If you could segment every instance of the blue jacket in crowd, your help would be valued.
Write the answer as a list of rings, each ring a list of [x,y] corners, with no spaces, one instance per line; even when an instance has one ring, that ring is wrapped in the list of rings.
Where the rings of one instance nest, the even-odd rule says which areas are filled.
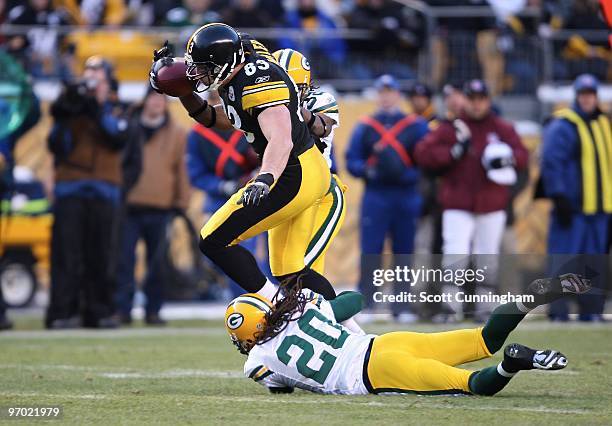
[[[283,37],[279,39],[279,46],[282,48],[289,48],[300,51],[307,56],[311,55],[314,50],[322,51],[328,59],[335,63],[340,63],[345,60],[346,56],[347,48],[345,41],[339,37],[333,37],[317,39],[297,40],[290,37]],[[297,10],[289,10],[285,16],[285,26],[288,28],[305,29],[304,20],[309,19],[315,19],[317,27],[324,30],[332,30],[337,28],[335,21],[320,11],[317,11],[313,17],[302,18]]]
[[[582,212],[582,198],[581,153],[581,142],[575,124],[564,118],[555,118],[544,128],[541,169],[541,174],[544,192],[547,197],[562,195],[569,199],[577,212]],[[593,118],[582,111],[575,102],[571,109],[587,123]]]
[[[375,144],[381,140],[381,133],[371,125],[362,120],[355,128],[350,139],[349,145],[346,155],[347,166],[348,170],[353,176],[365,179],[367,187],[393,188],[411,190],[416,189],[420,174],[419,169],[412,164],[407,165],[394,148],[390,144],[386,144],[382,149],[375,149]],[[394,136],[401,145],[410,158],[416,143],[428,133],[428,125],[425,120],[415,115],[408,115],[398,110],[390,113],[381,110],[371,117],[390,131],[400,120],[405,120],[403,128]]]
[[[250,147],[243,133],[235,130],[225,131],[207,129],[203,126],[197,124],[188,135],[187,146],[187,168],[190,181],[193,186],[205,192],[207,196],[203,211],[211,213],[219,209],[227,200],[233,191],[227,191],[233,186],[225,183],[234,182],[234,188],[239,189],[241,183],[245,183],[250,172],[255,169],[256,158],[249,154]],[[221,158],[223,150],[221,146],[233,152],[233,156],[225,155],[225,159]],[[235,145],[231,149],[226,146],[233,138],[238,139],[233,141]],[[217,135],[217,144],[212,142],[213,135]],[[220,146],[219,142],[225,144]]]
[[[96,179],[82,179],[69,181],[57,181],[54,188],[55,198],[74,196],[88,198],[101,198],[119,204],[121,197],[121,187],[110,182]],[[97,120],[97,124],[102,129],[103,133],[108,139],[108,143],[117,149],[121,149],[125,146],[129,133],[129,124],[127,118],[117,112],[117,103],[108,101],[101,106]],[[48,138],[50,151],[54,154],[56,163],[69,155],[74,146],[73,134],[63,121],[55,121]]]

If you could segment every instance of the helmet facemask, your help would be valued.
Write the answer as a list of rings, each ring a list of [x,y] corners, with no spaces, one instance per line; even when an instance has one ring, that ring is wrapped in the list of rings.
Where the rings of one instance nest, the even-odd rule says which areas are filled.
[[[248,355],[250,351],[254,345],[252,341],[248,340],[246,341],[242,341],[238,339],[235,335],[230,335],[230,338],[232,342],[239,352],[244,355]]]
[[[299,83],[297,84],[296,85],[298,90],[298,94],[300,102],[300,105],[305,100],[309,93],[311,89],[310,85],[306,83]]]
[[[232,63],[226,63],[222,65],[210,61],[202,62],[194,62],[191,55],[185,53],[185,62],[187,66],[186,75],[188,79],[195,82],[195,92],[204,92],[210,90],[217,90],[222,83],[231,75],[237,65],[244,62],[244,55],[241,50],[239,53],[234,53]]]

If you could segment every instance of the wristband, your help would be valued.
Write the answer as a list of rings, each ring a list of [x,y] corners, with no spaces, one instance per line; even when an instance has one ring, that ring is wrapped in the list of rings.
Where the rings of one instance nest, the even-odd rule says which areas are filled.
[[[310,130],[315,121],[317,116],[315,113],[311,113],[311,117],[308,122],[307,125]]]
[[[322,116],[318,115],[317,116],[320,120],[323,127],[323,132],[320,137],[325,137],[325,135],[327,131],[327,126]]]
[[[205,127],[210,128],[215,126],[217,118],[216,108],[213,106],[211,106],[211,123],[208,125],[205,124]]]
[[[195,119],[197,115],[198,115],[207,109],[209,105],[207,101],[203,99],[203,103],[195,110],[191,112],[189,112],[189,115],[190,117]]]
[[[260,174],[256,177],[255,182],[262,182],[271,187],[274,182],[274,176],[270,173],[263,173],[261,174]]]

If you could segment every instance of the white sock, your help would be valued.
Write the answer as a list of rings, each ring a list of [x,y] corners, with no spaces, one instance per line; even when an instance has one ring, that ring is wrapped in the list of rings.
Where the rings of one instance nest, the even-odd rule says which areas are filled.
[[[505,371],[503,367],[501,361],[497,366],[497,372],[502,376],[508,378],[510,378],[516,375],[517,374],[516,372],[512,373]]]
[[[266,298],[271,301],[275,294],[277,293],[278,287],[268,279],[266,279],[266,282],[262,288],[256,292],[258,294]]]
[[[517,309],[523,313],[528,313],[532,310],[531,309],[525,306],[522,302],[522,301],[519,300],[515,302],[516,304]]]
[[[356,334],[362,335],[366,334],[362,328],[358,325],[354,318],[350,318],[340,323],[352,332]]]

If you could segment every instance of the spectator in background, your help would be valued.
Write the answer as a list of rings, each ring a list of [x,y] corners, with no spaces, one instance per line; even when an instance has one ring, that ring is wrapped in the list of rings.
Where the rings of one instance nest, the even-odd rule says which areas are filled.
[[[567,41],[561,52],[562,62],[557,63],[558,71],[562,73],[560,77],[566,79],[573,78],[579,74],[586,72],[593,74],[599,78],[606,79],[610,76],[612,56],[608,39],[590,39],[582,32],[602,31],[609,32],[609,28],[600,15],[600,8],[598,0],[584,0],[574,2],[571,11],[563,23],[563,28],[574,33]]]
[[[56,0],[54,4],[58,8],[64,8],[69,14],[73,22],[79,25],[90,26],[106,25],[113,26],[118,26],[124,23],[128,16],[128,10],[124,0]]]
[[[415,159],[420,166],[427,169],[444,170],[438,194],[443,210],[443,262],[446,267],[463,268],[467,266],[470,254],[498,255],[506,222],[506,208],[510,198],[510,188],[516,181],[516,168],[522,169],[527,166],[528,153],[511,123],[504,121],[492,112],[488,89],[481,80],[473,80],[466,83],[464,91],[467,97],[464,111],[459,118],[452,121],[442,121],[437,129],[428,135],[415,149]],[[478,267],[483,267],[482,261],[488,261],[487,284],[495,284],[496,259],[476,258]],[[460,304],[450,304],[460,318],[462,311]],[[452,294],[458,290],[452,283],[444,291]],[[475,291],[485,293],[491,290],[480,284]]]
[[[279,40],[279,44],[281,48],[290,48],[302,52],[305,56],[317,58],[318,69],[320,70],[320,77],[337,73],[336,67],[341,66],[346,58],[346,46],[344,40],[339,37],[326,37],[322,38],[314,37],[310,38],[309,35],[316,35],[315,33],[320,30],[335,30],[337,26],[335,22],[317,8],[315,0],[297,0],[297,8],[288,10],[285,15],[283,26],[290,28],[299,29],[305,32],[304,36],[298,39],[290,37],[284,37]]]
[[[428,122],[431,129],[435,128],[437,125],[437,117],[435,108],[432,101],[433,92],[430,87],[423,83],[416,82],[416,83],[412,85],[408,93],[410,102],[413,112],[425,119]]]
[[[222,12],[223,22],[235,28],[263,28],[270,27],[273,20],[266,10],[261,7],[258,0],[232,0],[229,6]]]
[[[439,208],[436,201],[437,193],[437,175],[435,172],[427,171],[421,175],[419,186],[419,190],[423,198],[423,207],[420,212],[422,216],[417,231],[417,251],[424,252],[439,253],[441,249],[441,231],[437,232],[441,226],[441,213],[438,212]],[[408,94],[408,98],[412,111],[428,122],[429,129],[432,130],[437,126],[437,118],[435,108],[432,101],[433,94],[431,88],[424,83],[416,82],[411,85]]]
[[[111,82],[114,78],[111,65],[101,57],[92,57],[86,60],[83,81],[68,86],[52,106],[51,111],[54,122],[48,141],[49,150],[54,154],[55,176],[55,189],[54,220],[51,245],[51,288],[50,301],[45,322],[47,328],[56,329],[77,327],[82,324],[87,327],[112,328],[119,326],[114,318],[115,266],[114,261],[117,248],[117,227],[122,179],[121,167],[122,152],[130,132],[128,118],[119,114],[115,104],[109,101]]]
[[[543,195],[553,200],[554,208],[551,213],[548,241],[548,253],[552,255],[559,254],[587,254],[584,267],[588,266],[600,275],[593,277],[593,287],[599,287],[600,291],[578,297],[580,321],[600,319],[603,312],[605,297],[602,293],[605,284],[601,267],[596,261],[608,250],[607,241],[608,229],[612,212],[612,138],[609,119],[598,106],[598,81],[593,75],[585,74],[578,77],[574,83],[576,97],[572,107],[555,112],[555,117],[544,129],[541,171],[541,192],[537,195]],[[550,305],[549,315],[552,320],[568,321],[568,302],[555,302]],[[557,259],[563,262],[562,256],[553,256],[553,262]]]
[[[466,101],[465,95],[460,85],[448,83],[443,86],[442,92],[445,108],[445,114],[443,118],[445,120],[452,121],[460,116],[464,109]]]
[[[188,137],[187,158],[187,164],[190,181],[192,186],[205,192],[207,196],[203,210],[206,214],[211,215],[216,211],[240,188],[246,184],[253,176],[258,166],[258,161],[256,155],[249,145],[243,132],[235,130],[224,131],[212,128],[207,128],[200,124],[196,124],[189,133]],[[252,238],[240,244],[255,254],[258,238]],[[232,298],[245,292],[237,283],[231,282],[230,287]],[[216,93],[210,92],[208,102],[212,105],[220,104],[220,98]]]
[[[15,25],[40,26],[28,30],[26,34],[9,37],[7,44],[8,52],[17,57],[34,77],[39,77],[50,74],[68,77],[69,73],[63,64],[63,60],[57,61],[62,37],[58,33],[58,27],[69,23],[69,18],[63,9],[54,9],[51,0],[30,0],[11,9],[8,16],[8,23]]]
[[[129,325],[132,321],[131,313],[135,288],[134,271],[136,260],[136,244],[142,237],[146,245],[147,271],[143,286],[146,298],[145,313],[145,323],[149,325],[165,325],[165,321],[159,315],[163,302],[164,287],[159,273],[160,255],[166,242],[166,230],[176,210],[184,211],[188,207],[189,186],[185,163],[186,131],[174,122],[168,111],[168,101],[165,95],[159,94],[150,89],[139,107],[135,111],[133,117],[138,130],[135,135],[142,142],[142,170],[136,183],[127,194],[122,240],[122,255],[119,262],[118,279],[118,286],[115,298],[120,322]]]
[[[421,209],[421,197],[418,190],[420,172],[413,164],[412,153],[417,143],[428,131],[427,123],[415,114],[406,114],[400,109],[401,95],[399,84],[395,78],[390,75],[383,75],[376,80],[375,87],[378,92],[378,109],[375,114],[363,118],[353,131],[346,154],[347,170],[354,176],[365,181],[365,189],[361,206],[361,222],[360,226],[362,259],[361,266],[360,291],[365,295],[366,305],[372,305],[372,271],[381,267],[380,257],[387,235],[392,239],[392,249],[394,254],[409,254],[413,253],[417,219]]]
[[[435,36],[432,41],[433,60],[431,72],[434,87],[441,87],[449,75],[461,81],[474,78],[477,70],[482,67],[482,72],[493,96],[500,92],[504,69],[504,58],[497,45],[498,28],[495,17],[481,16],[466,17],[460,14],[458,16],[439,18]],[[476,6],[489,7],[489,2],[485,0],[427,0],[428,6],[455,7],[460,11],[465,7],[472,7]]]
[[[163,24],[166,18],[167,12],[171,9],[180,6],[181,2],[180,0],[127,0],[126,4],[128,11],[128,17],[126,22],[131,25],[150,26],[157,26]]]
[[[13,97],[12,102],[20,102],[30,107],[24,110],[24,115],[20,117],[21,123],[17,128],[3,137],[0,137],[0,249],[2,249],[2,233],[5,229],[4,215],[11,215],[10,209],[5,211],[3,201],[10,199],[14,191],[13,169],[15,165],[14,158],[14,153],[15,147],[19,139],[29,130],[37,124],[40,118],[40,109],[38,100],[30,88],[24,90],[25,93],[19,98]],[[0,331],[10,329],[13,325],[6,315],[6,308],[2,292],[2,288],[0,285]],[[11,76],[18,85],[18,76]],[[0,99],[0,103],[4,104],[6,99]],[[0,129],[3,134],[5,129]],[[8,123],[3,123],[3,125],[8,125]],[[16,109],[22,109],[17,106]]]
[[[171,9],[167,12],[165,25],[182,27],[187,26],[196,26],[198,27],[209,23],[221,21],[221,15],[210,7],[213,0],[184,0],[182,5]]]
[[[425,26],[423,16],[418,12],[397,2],[389,0],[357,0],[347,17],[348,28],[370,30],[375,34],[370,40],[355,40],[350,43],[351,50],[368,54],[376,53],[378,59],[384,61],[384,68],[387,72],[391,72],[399,78],[412,79],[416,78],[416,70],[410,68],[408,58],[415,58],[426,40]],[[403,60],[399,61],[397,57],[403,57]],[[383,70],[374,70],[375,76],[377,71]]]

